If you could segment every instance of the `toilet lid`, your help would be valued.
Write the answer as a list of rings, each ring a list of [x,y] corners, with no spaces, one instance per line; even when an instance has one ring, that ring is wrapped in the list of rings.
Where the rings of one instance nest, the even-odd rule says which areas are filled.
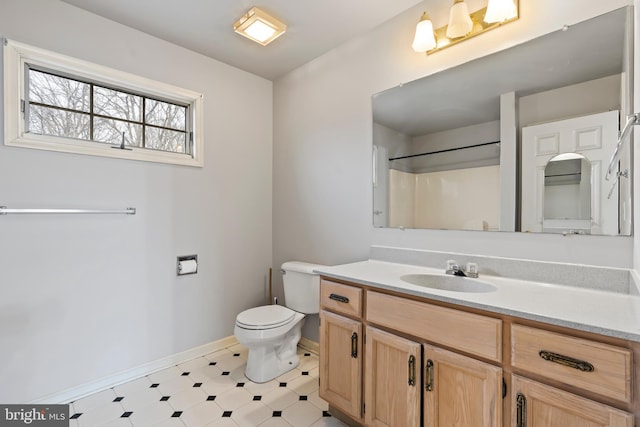
[[[286,307],[278,305],[267,305],[249,309],[242,312],[237,316],[236,323],[241,327],[248,329],[272,329],[286,324],[292,320],[296,312]]]

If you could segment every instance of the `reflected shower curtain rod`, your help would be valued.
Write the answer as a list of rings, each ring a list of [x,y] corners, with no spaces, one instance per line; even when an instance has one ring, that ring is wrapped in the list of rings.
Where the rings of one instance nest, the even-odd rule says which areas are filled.
[[[441,150],[432,152],[429,152],[404,156],[391,158],[387,159],[390,161],[410,158],[428,155],[437,154],[467,149],[474,148],[491,145],[496,144],[500,144],[500,141],[495,141],[493,142],[482,143],[478,144],[465,146],[448,149]]]
[[[29,208],[17,209],[10,209],[5,206],[0,206],[0,215],[13,214],[121,214],[136,215],[136,208],[129,207],[124,209],[33,209]]]

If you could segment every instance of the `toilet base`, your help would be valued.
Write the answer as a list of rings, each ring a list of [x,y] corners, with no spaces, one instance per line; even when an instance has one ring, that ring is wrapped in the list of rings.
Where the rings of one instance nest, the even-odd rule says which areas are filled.
[[[304,317],[287,333],[282,341],[277,345],[270,345],[266,343],[262,345],[253,347],[249,345],[248,359],[245,374],[247,378],[256,383],[262,383],[270,381],[283,374],[295,368],[299,365],[299,357],[297,353],[297,345],[301,336],[301,329],[304,322]]]
[[[253,382],[258,383],[264,383],[272,380],[295,368],[299,365],[299,358],[297,354],[283,359],[277,356],[275,351],[269,351],[263,348],[249,352],[249,358],[245,372],[245,376]]]

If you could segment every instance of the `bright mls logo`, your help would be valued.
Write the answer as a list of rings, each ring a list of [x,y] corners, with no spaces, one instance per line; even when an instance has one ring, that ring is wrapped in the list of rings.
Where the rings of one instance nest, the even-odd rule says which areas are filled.
[[[19,426],[54,427],[65,427],[69,426],[68,416],[69,410],[68,405],[0,405],[0,427]]]

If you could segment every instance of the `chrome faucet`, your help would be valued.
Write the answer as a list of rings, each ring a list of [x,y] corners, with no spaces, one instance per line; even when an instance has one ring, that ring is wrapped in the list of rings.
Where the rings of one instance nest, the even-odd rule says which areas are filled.
[[[451,275],[474,278],[478,278],[478,264],[470,262],[466,264],[466,266],[459,265],[455,260],[447,260],[446,269],[445,273]]]

